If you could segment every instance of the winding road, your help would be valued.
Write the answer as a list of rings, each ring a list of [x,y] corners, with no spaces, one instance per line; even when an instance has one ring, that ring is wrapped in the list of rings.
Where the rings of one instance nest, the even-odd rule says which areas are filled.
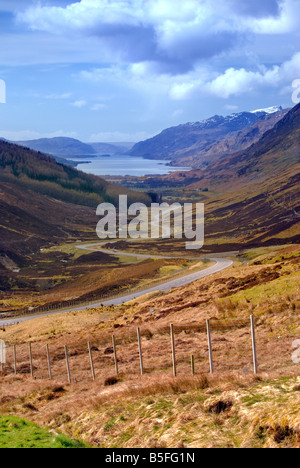
[[[225,258],[207,258],[210,262],[214,262],[214,264],[202,270],[174,279],[144,290],[105,301],[99,301],[92,304],[79,307],[73,307],[38,315],[26,316],[10,319],[0,320],[0,326],[8,326],[35,319],[47,316],[64,313],[85,310],[101,306],[101,305],[108,306],[113,305],[117,306],[147,294],[157,291],[168,291],[174,288],[185,286],[197,280],[204,278],[222,271],[233,265],[233,261]],[[95,251],[117,255],[141,258],[148,258],[177,259],[180,257],[153,255],[137,254],[114,250],[104,249],[100,247],[104,244],[97,243],[99,244],[79,245],[76,247],[83,250]],[[181,257],[187,260],[202,260],[198,257]],[[227,252],[228,256],[236,255],[238,252]]]

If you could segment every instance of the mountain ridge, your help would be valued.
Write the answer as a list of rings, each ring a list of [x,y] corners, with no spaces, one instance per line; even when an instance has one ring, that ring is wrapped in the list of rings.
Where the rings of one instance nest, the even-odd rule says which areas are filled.
[[[133,145],[134,144],[118,143],[103,143],[101,142],[85,143],[77,139],[68,137],[54,137],[52,138],[43,138],[32,140],[28,140],[12,142],[18,145],[26,147],[30,149],[54,156],[58,159],[58,157],[94,157],[100,154],[104,154],[108,153],[113,154],[126,153]]]
[[[244,112],[231,114],[225,117],[217,115],[205,120],[198,122],[191,122],[166,129],[159,134],[148,140],[136,144],[129,153],[133,156],[140,156],[152,159],[167,159],[171,160],[171,165],[189,165],[193,168],[199,168],[204,167],[209,164],[226,155],[248,147],[254,142],[258,141],[262,134],[274,126],[289,110],[280,110],[277,112],[269,113],[262,111]]]

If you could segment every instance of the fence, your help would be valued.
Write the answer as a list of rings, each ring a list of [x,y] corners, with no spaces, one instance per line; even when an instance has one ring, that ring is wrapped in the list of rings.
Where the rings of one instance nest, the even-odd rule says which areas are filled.
[[[37,379],[53,379],[70,383],[92,380],[120,374],[138,374],[143,375],[152,373],[180,375],[230,372],[235,371],[245,373],[277,372],[280,376],[289,373],[298,373],[300,359],[292,359],[295,354],[294,344],[300,336],[299,316],[286,313],[256,319],[252,316],[246,319],[230,320],[208,320],[202,324],[172,325],[158,328],[154,331],[138,328],[134,333],[122,331],[115,335],[86,343],[63,345],[51,345],[38,342],[6,346],[6,362],[1,364],[2,375],[15,374],[29,375]]]

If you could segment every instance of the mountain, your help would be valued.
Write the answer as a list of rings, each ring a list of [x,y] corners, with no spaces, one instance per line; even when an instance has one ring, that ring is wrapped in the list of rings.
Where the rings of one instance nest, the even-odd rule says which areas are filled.
[[[87,233],[95,233],[97,219],[95,215],[97,205],[104,201],[117,204],[119,194],[128,194],[129,204],[138,201],[148,204],[152,201],[149,196],[141,192],[137,193],[109,183],[96,176],[88,175],[73,168],[56,162],[52,157],[0,140],[0,257],[5,256],[8,260],[15,261],[17,255],[21,258],[36,251],[42,246],[60,242],[69,238],[76,238]]]
[[[231,184],[235,179],[238,184],[251,184],[267,180],[269,184],[276,177],[286,176],[291,170],[299,169],[300,157],[300,105],[297,105],[291,110],[281,119],[254,144],[244,151],[239,151],[220,160],[210,167],[208,173],[205,178],[219,184],[221,180],[226,183],[230,180]]]
[[[291,110],[271,129],[262,136],[260,140],[244,151],[240,151],[224,157],[204,170],[197,170],[186,173],[179,172],[166,177],[164,181],[160,181],[161,186],[165,181],[184,186],[187,190],[198,190],[206,207],[206,242],[218,248],[220,242],[222,250],[237,250],[252,246],[258,246],[278,244],[293,242],[300,243],[300,103]]]
[[[65,163],[67,162],[58,157],[92,157],[98,154],[123,154],[128,152],[135,143],[105,143],[97,142],[88,144],[72,138],[64,137],[56,137],[54,138],[46,138],[34,140],[14,142],[17,144],[47,154],[54,156],[57,161]]]
[[[99,154],[122,154],[126,153],[130,150],[131,150],[134,145],[134,143],[129,143],[123,142],[125,143],[90,143],[90,146]]]
[[[72,138],[62,137],[57,137],[53,138],[46,138],[34,140],[26,141],[20,141],[15,144],[21,145],[40,152],[53,155],[60,156],[68,156],[72,157],[86,155],[95,155],[96,151],[91,145],[83,143],[80,141]]]
[[[201,122],[189,123],[167,129],[158,135],[148,140],[136,144],[129,153],[132,155],[145,157],[153,159],[168,159],[172,161],[172,165],[189,165],[194,168],[202,168],[214,162],[218,159],[227,155],[246,148],[255,142],[259,140],[263,133],[273,127],[288,111],[281,108],[272,108],[274,112],[271,112],[271,109],[249,112],[236,113],[225,117],[217,115]]]
[[[258,109],[250,112],[252,113],[265,112],[263,113],[272,114],[283,110],[282,107],[283,106],[274,106],[266,108],[262,109]]]

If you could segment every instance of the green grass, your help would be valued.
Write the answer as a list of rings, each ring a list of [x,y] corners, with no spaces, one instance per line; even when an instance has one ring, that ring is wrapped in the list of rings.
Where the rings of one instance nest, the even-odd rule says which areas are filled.
[[[295,272],[290,275],[286,277],[281,277],[272,281],[263,284],[257,285],[247,290],[241,291],[231,296],[230,298],[233,303],[237,303],[242,305],[245,299],[256,305],[262,300],[266,301],[267,300],[273,301],[278,298],[283,298],[287,294],[295,294],[299,289],[300,272]]]
[[[68,438],[61,434],[51,434],[48,429],[39,426],[23,419],[12,416],[0,416],[0,448],[87,448],[87,446],[80,441],[68,439]]]

